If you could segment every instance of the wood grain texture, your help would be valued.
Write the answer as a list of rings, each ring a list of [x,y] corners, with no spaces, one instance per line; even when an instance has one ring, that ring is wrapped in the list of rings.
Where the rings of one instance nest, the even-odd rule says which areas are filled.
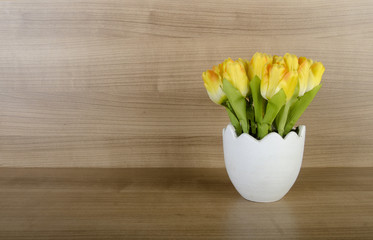
[[[61,167],[223,167],[221,131],[229,121],[224,110],[210,102],[202,84],[201,73],[229,56],[248,58],[257,50],[274,54],[294,53],[322,61],[326,68],[321,91],[299,122],[308,125],[304,163],[305,167],[349,166],[373,167],[373,67],[373,2],[369,0],[345,1],[298,1],[294,0],[276,1],[208,1],[134,0],[130,1],[110,0],[72,1],[68,0],[36,1],[0,1],[0,166]]]
[[[284,199],[274,203],[253,203],[242,198],[231,185],[224,169],[173,168],[153,169],[142,168],[136,169],[52,169],[46,168],[14,169],[0,168],[0,239],[196,239],[373,239],[373,168],[307,168],[302,170],[298,180]]]

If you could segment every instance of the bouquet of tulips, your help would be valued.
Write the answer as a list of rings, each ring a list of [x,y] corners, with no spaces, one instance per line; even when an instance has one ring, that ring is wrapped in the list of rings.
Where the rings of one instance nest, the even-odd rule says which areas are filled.
[[[211,100],[217,104],[224,106],[227,111],[230,120],[236,131],[238,136],[243,132],[249,134],[258,139],[262,139],[270,132],[276,132],[282,136],[284,136],[293,130],[294,125],[311,102],[321,87],[320,82],[325,69],[321,62],[314,62],[310,59],[303,57],[298,58],[297,56],[287,53],[283,56],[273,56],[263,53],[255,53],[250,61],[241,58],[235,61],[229,58],[217,66],[214,66],[212,70],[208,70],[202,74],[204,85]]]

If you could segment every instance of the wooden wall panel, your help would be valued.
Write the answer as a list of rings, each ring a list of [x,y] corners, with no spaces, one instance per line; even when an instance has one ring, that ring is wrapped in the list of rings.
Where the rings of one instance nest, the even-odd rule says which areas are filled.
[[[373,166],[373,34],[373,1],[367,1],[222,1],[121,0],[62,1],[0,1],[0,166],[65,167],[223,167],[221,131],[228,121],[225,110],[209,101],[202,83],[201,72],[229,56],[249,58],[256,50],[275,54],[294,53],[322,61],[326,68],[323,80],[324,86],[299,122],[308,125],[304,163],[305,167],[349,166]]]

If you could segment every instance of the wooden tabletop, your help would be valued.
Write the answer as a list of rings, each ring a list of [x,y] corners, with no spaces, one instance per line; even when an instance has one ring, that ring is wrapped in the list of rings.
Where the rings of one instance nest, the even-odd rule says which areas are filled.
[[[7,239],[194,239],[198,238],[209,239],[289,239],[293,238],[304,239],[373,239],[373,168],[304,168],[294,186],[284,199],[274,203],[253,203],[242,198],[235,190],[230,182],[224,169],[199,169],[193,168],[173,169],[167,168],[145,169],[51,169],[45,168],[21,169],[0,168],[0,239]]]

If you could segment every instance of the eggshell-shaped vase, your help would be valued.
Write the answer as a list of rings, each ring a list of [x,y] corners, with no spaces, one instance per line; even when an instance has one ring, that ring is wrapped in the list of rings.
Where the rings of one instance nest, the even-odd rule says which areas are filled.
[[[270,133],[262,139],[258,140],[248,134],[244,133],[237,137],[234,127],[229,123],[223,131],[223,137],[224,157],[227,172],[232,183],[241,196],[248,200],[258,202],[273,202],[282,199],[293,185],[300,171],[303,156],[306,130],[305,126],[299,126],[299,133],[292,131],[284,138],[275,132]]]

